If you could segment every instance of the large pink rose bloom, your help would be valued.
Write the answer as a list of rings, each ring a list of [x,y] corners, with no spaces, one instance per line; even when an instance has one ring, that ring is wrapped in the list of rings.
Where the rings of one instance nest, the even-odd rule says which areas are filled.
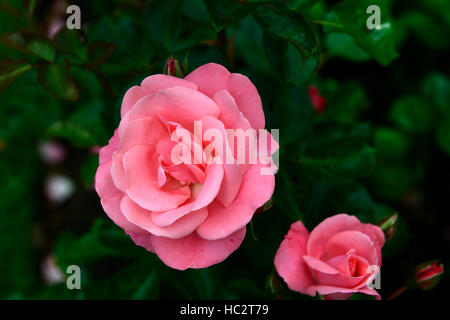
[[[384,233],[378,226],[370,224],[363,224],[356,217],[345,214],[339,214],[323,220],[310,234],[300,220],[292,224],[288,233],[282,242],[276,254],[274,263],[277,271],[291,290],[314,296],[318,293],[322,295],[327,299],[348,299],[353,294],[358,292],[375,296],[379,299],[380,297],[376,290],[369,288],[367,284],[371,283],[382,263],[381,249],[385,241]]]
[[[210,63],[197,68],[184,79],[160,74],[150,76],[143,80],[140,86],[134,86],[127,91],[122,101],[120,125],[107,145],[100,150],[100,164],[96,174],[95,186],[106,214],[131,237],[135,243],[158,255],[162,261],[170,267],[183,270],[187,268],[203,268],[221,262],[240,246],[245,236],[246,228],[256,209],[270,199],[274,189],[274,174],[261,174],[261,169],[267,166],[267,162],[259,161],[249,164],[221,162],[207,162],[203,159],[192,163],[178,163],[173,161],[172,150],[177,143],[172,138],[175,130],[182,128],[193,134],[192,139],[193,149],[200,147],[204,149],[207,144],[194,138],[194,121],[201,121],[203,131],[212,128],[223,133],[228,129],[264,129],[265,121],[261,101],[256,88],[248,78],[240,74],[230,73],[221,65]],[[246,156],[254,154],[255,150],[246,150]]]

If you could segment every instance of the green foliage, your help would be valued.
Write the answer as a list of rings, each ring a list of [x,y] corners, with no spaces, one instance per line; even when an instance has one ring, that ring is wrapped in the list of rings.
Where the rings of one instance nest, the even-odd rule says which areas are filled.
[[[23,62],[16,61],[12,61],[8,59],[0,61],[0,68],[1,72],[0,79],[0,89],[3,89],[11,83],[18,77],[32,68],[30,64]]]
[[[395,101],[390,112],[390,116],[393,122],[399,127],[405,131],[415,133],[421,133],[425,132],[429,130],[432,124],[432,117],[431,110],[425,101],[421,101],[420,98],[412,96],[406,96],[402,97]]]
[[[0,174],[2,181],[0,188],[0,259],[4,262],[0,270],[0,298],[27,299],[274,299],[309,299],[290,290],[282,283],[276,290],[265,284],[267,276],[274,281],[273,257],[293,221],[302,220],[310,231],[324,219],[339,212],[347,212],[368,223],[374,223],[396,211],[400,214],[396,236],[383,247],[383,258],[392,269],[382,270],[392,278],[405,271],[392,266],[401,261],[409,261],[408,244],[418,239],[415,231],[425,232],[422,225],[436,208],[434,193],[437,160],[450,158],[450,85],[444,67],[448,55],[449,3],[445,0],[392,1],[370,0],[258,0],[84,1],[82,7],[82,30],[69,30],[64,27],[52,38],[47,35],[49,21],[56,21],[48,1],[0,1]],[[246,74],[256,86],[263,102],[267,127],[280,129],[280,161],[272,207],[263,213],[255,215],[242,246],[224,262],[206,269],[178,272],[167,267],[153,254],[134,244],[130,238],[104,214],[93,186],[98,160],[97,148],[106,144],[119,124],[121,100],[126,90],[152,74],[161,73],[169,55],[178,59],[187,73],[208,62],[221,63],[231,71]],[[82,272],[82,290],[68,291],[65,284],[45,284],[41,263],[50,255],[54,256],[63,275],[68,265],[80,265]],[[63,203],[53,203],[45,195],[45,180],[56,172],[72,179],[76,187],[75,194]],[[61,163],[47,164],[38,154],[38,144],[47,140],[56,140],[64,146],[67,156]],[[367,30],[367,5],[380,5],[382,29]],[[326,102],[323,114],[315,111],[308,91],[314,85]],[[418,194],[428,200],[426,209],[410,199]]]
[[[69,67],[68,63],[60,63],[58,64],[47,64],[39,68],[39,80],[43,87],[49,91],[53,95],[61,99],[73,101],[77,100],[79,94],[76,86],[70,78]]]
[[[393,60],[398,57],[395,46],[394,27],[390,14],[390,0],[381,0],[377,1],[369,0],[361,0],[357,1],[351,0],[344,0],[331,7],[326,16],[326,21],[322,23],[326,26],[326,30],[332,32],[341,32],[351,35],[355,40],[367,53],[378,61],[381,65],[387,65]],[[381,29],[368,30],[366,26],[366,21],[368,17],[365,10],[371,5],[379,5],[381,14]]]

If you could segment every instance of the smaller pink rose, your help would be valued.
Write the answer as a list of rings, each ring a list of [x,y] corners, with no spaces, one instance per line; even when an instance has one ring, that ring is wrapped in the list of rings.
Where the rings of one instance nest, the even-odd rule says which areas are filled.
[[[277,271],[291,290],[314,296],[318,293],[322,295],[327,299],[347,299],[358,292],[374,296],[380,299],[378,292],[368,286],[374,277],[374,270],[381,268],[381,249],[385,241],[384,233],[377,225],[361,223],[356,217],[345,214],[338,214],[323,220],[310,234],[300,220],[292,224],[288,233],[282,242],[276,254],[274,263]]]

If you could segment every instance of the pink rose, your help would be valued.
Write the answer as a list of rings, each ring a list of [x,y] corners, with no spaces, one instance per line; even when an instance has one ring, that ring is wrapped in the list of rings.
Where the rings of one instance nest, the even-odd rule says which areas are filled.
[[[143,80],[140,86],[134,86],[127,91],[122,101],[120,125],[107,145],[100,150],[100,163],[96,175],[96,189],[106,214],[131,237],[135,243],[158,255],[161,260],[170,267],[182,270],[189,268],[203,268],[221,262],[239,247],[245,236],[246,227],[256,210],[269,200],[273,192],[275,180],[273,172],[260,173],[269,166],[254,145],[248,141],[239,147],[239,143],[229,145],[230,139],[226,131],[232,129],[255,130],[264,129],[265,120],[260,97],[255,87],[249,79],[241,74],[231,73],[221,65],[210,63],[198,68],[183,79],[161,74],[150,76]],[[244,145],[244,158],[248,159],[256,155],[257,162],[245,163],[223,161],[227,154],[236,157]],[[214,141],[225,142],[223,148],[209,149],[205,136],[208,130],[220,134]],[[189,147],[182,150],[183,156],[193,156],[193,162],[179,162],[174,160],[174,148],[181,145]],[[271,155],[277,146],[271,138],[267,143],[265,152]],[[174,141],[181,134],[188,137],[189,143]],[[203,141],[195,132],[199,124],[204,134]],[[256,139],[261,142],[261,135],[257,134]]]
[[[327,299],[348,299],[354,293],[359,292],[380,298],[379,293],[367,286],[375,277],[381,266],[381,249],[385,241],[384,233],[378,226],[370,224],[363,224],[356,217],[345,214],[338,214],[324,220],[309,234],[300,220],[292,224],[288,233],[282,242],[276,254],[274,263],[277,271],[291,290],[310,295],[315,296],[317,292]]]

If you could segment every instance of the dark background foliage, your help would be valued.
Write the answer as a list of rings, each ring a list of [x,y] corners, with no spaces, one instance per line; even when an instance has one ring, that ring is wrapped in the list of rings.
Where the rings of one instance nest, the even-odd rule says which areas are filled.
[[[0,298],[19,299],[81,299],[224,298],[311,299],[287,289],[273,271],[274,254],[292,222],[301,219],[310,230],[326,217],[342,212],[355,215],[364,222],[374,223],[398,211],[399,221],[395,237],[387,242],[383,250],[382,285],[380,292],[384,298],[405,283],[418,263],[437,258],[449,263],[450,227],[450,128],[449,49],[450,3],[446,0],[344,0],[340,1],[302,0],[270,1],[266,0],[74,1],[81,9],[82,31],[64,28],[68,1],[7,0],[0,3],[0,286]],[[108,220],[93,189],[93,178],[98,162],[95,147],[105,145],[119,121],[121,99],[126,90],[150,74],[161,73],[168,56],[178,59],[188,72],[210,61],[222,64],[232,71],[247,75],[255,84],[262,98],[268,129],[280,128],[280,164],[272,208],[254,217],[242,246],[225,261],[208,269],[180,271],[169,269],[154,255],[135,245],[121,230]],[[68,265],[76,264],[82,267],[82,290],[67,290],[65,283],[50,284],[44,280],[50,256],[63,273]],[[46,190],[48,178],[56,174],[67,176],[74,184],[74,193],[63,202],[51,201]],[[62,145],[67,155],[61,163],[46,164],[38,148],[48,140]],[[444,276],[439,287],[431,291],[410,290],[400,297],[426,299],[448,297],[449,279]],[[381,8],[382,30],[370,31],[366,28],[366,8],[373,3]],[[310,85],[316,86],[327,102],[324,113],[315,112],[307,92]],[[59,22],[64,25],[54,37],[49,38],[48,30]]]

